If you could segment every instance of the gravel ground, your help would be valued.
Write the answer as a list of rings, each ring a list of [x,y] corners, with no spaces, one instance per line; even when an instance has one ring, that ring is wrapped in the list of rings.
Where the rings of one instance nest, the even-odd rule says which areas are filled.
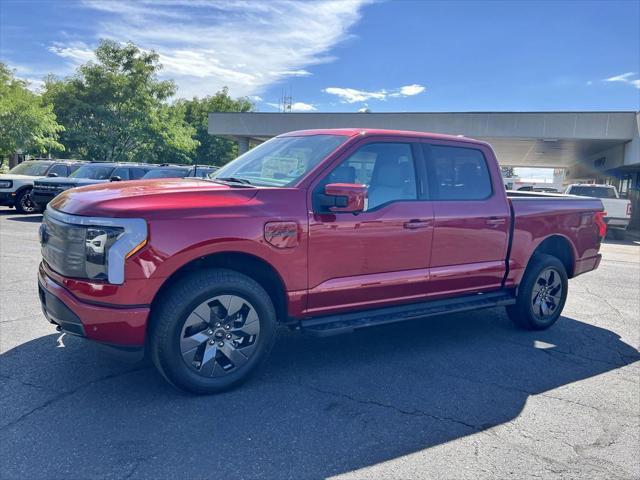
[[[405,479],[414,478],[465,479],[539,477],[543,478],[640,479],[640,242],[607,242],[603,247],[604,258],[599,270],[570,281],[570,293],[563,317],[550,331],[530,333],[514,329],[500,308],[374,328],[348,335],[319,339],[283,331],[263,373],[236,391],[212,397],[194,397],[172,390],[152,368],[120,363],[108,357],[89,342],[58,333],[42,318],[35,283],[39,252],[37,230],[41,216],[24,217],[0,207],[0,478],[5,479],[262,478],[277,479],[336,478]]]

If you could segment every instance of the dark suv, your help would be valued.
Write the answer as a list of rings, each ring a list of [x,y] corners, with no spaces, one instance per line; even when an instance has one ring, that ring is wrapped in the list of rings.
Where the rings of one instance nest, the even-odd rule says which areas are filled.
[[[15,207],[19,213],[34,213],[38,211],[38,207],[32,202],[32,189],[36,180],[48,177],[66,177],[73,173],[86,162],[71,160],[50,160],[31,160],[23,162],[14,167],[6,174],[0,174],[0,205],[11,207]]]
[[[108,182],[112,181],[135,180],[142,178],[149,171],[156,167],[149,164],[122,163],[90,162],[84,165],[75,171],[67,178],[48,178],[34,182],[31,199],[40,210],[46,208],[47,203],[60,193],[71,188]]]

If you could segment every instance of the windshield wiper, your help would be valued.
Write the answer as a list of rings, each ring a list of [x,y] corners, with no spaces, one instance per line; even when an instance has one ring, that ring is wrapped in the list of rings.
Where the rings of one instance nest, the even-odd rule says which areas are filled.
[[[248,180],[243,178],[233,177],[215,177],[211,180],[219,180],[225,182],[238,183],[248,185],[252,185],[252,183]]]
[[[230,182],[247,184],[251,184],[252,183],[248,180],[243,178],[233,177],[214,177],[217,179]]]

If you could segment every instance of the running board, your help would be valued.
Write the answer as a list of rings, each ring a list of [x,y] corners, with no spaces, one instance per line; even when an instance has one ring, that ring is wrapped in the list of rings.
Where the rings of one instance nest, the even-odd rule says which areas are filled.
[[[511,290],[501,290],[496,292],[480,293],[433,301],[381,308],[364,311],[320,317],[301,321],[298,328],[304,333],[321,337],[351,332],[357,329],[415,319],[451,313],[510,305],[515,303],[515,292]]]

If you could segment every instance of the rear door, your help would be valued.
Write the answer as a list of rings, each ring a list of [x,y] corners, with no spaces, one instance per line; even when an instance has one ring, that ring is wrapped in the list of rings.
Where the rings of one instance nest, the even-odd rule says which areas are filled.
[[[492,151],[484,146],[462,142],[430,141],[422,144],[426,166],[430,197],[434,215],[434,228],[431,254],[429,291],[432,296],[445,296],[500,288],[504,274],[510,222],[510,211],[500,172],[498,171]]]
[[[433,211],[430,203],[424,197],[423,168],[418,144],[396,139],[392,140],[373,139],[362,143],[326,173],[312,189],[313,194],[322,192],[327,183],[355,183],[368,185],[368,208],[357,216],[352,213],[330,213],[312,206],[309,219],[308,275],[309,279],[308,312],[314,314],[327,313],[340,310],[359,309],[391,303],[415,301],[426,297],[429,278],[428,266],[433,228]]]

